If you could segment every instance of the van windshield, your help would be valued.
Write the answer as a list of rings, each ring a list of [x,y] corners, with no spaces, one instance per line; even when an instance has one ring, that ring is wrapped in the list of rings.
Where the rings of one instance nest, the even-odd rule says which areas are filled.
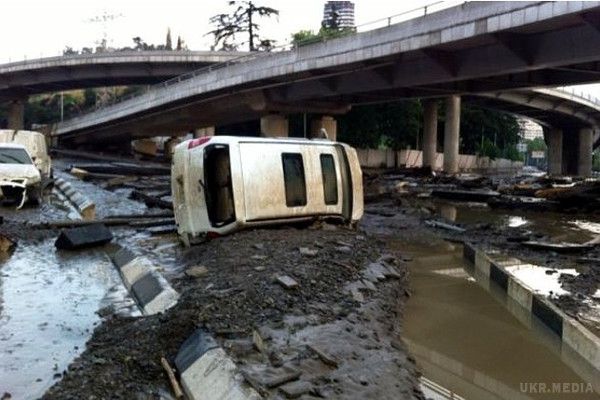
[[[16,148],[0,148],[0,164],[33,164],[28,154],[24,149]]]

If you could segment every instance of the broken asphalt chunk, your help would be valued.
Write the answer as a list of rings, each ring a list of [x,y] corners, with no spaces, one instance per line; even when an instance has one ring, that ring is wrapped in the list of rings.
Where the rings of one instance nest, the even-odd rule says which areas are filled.
[[[279,389],[287,398],[292,399],[300,397],[304,394],[309,393],[312,389],[312,384],[308,382],[304,381],[298,381],[294,382],[291,382],[284,385],[279,388]]]
[[[318,251],[318,250],[305,247],[299,247],[299,251],[302,256],[306,256],[313,257],[317,255]]]
[[[277,277],[277,282],[285,288],[288,289],[294,289],[298,287],[299,285],[297,281],[296,281],[292,278],[286,275],[282,275]]]

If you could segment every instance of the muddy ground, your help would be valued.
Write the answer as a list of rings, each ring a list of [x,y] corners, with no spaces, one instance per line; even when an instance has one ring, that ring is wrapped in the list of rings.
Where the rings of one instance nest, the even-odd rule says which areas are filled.
[[[340,366],[346,373],[340,374],[334,369],[325,366],[317,373],[306,365],[316,363],[314,355],[304,349],[278,345],[261,363],[313,371],[307,380],[312,386],[312,397],[343,398],[419,398],[415,366],[397,339],[400,332],[401,309],[406,293],[406,278],[402,262],[398,261],[396,266],[402,273],[400,277],[383,283],[375,292],[365,293],[366,301],[371,304],[365,309],[344,289],[348,282],[359,280],[363,266],[380,258],[385,244],[349,229],[328,225],[302,229],[289,227],[248,231],[217,239],[190,249],[181,250],[188,268],[201,265],[209,271],[199,277],[182,276],[171,282],[182,295],[178,304],[163,315],[143,318],[129,318],[109,316],[88,343],[88,349],[64,372],[62,380],[48,391],[43,398],[160,398],[168,393],[166,376],[160,364],[160,356],[173,360],[181,343],[197,328],[206,328],[240,361],[261,356],[251,345],[252,330],[279,332],[277,336],[294,334],[306,329],[327,330],[336,324],[343,324],[343,332],[335,332],[334,336],[353,343],[351,352],[345,360],[344,349],[338,349],[335,342],[319,343],[319,347],[341,359]],[[299,288],[285,290],[275,279],[284,273],[298,282]],[[367,360],[379,367],[365,370],[357,360]],[[300,246],[317,251],[315,256],[301,255]],[[308,341],[315,342],[320,337],[304,332]],[[257,366],[253,360],[246,365]],[[346,367],[354,361],[354,368]]]
[[[143,229],[113,228],[116,241],[148,256],[158,265],[181,296],[179,303],[163,315],[141,318],[123,316],[108,309],[102,310],[104,321],[94,332],[84,352],[61,374],[61,378],[43,397],[48,399],[171,398],[167,377],[160,364],[161,355],[172,362],[181,344],[197,328],[207,329],[238,363],[242,370],[257,376],[271,368],[293,368],[302,372],[300,379],[308,383],[311,390],[301,398],[364,398],[415,399],[423,398],[418,386],[418,370],[401,341],[403,305],[410,293],[410,284],[403,254],[389,249],[387,238],[409,237],[416,242],[428,243],[433,237],[497,248],[514,256],[557,269],[576,264],[582,273],[578,279],[564,280],[563,285],[573,291],[573,298],[554,301],[575,317],[585,305],[576,296],[589,296],[598,285],[598,264],[577,264],[579,256],[530,251],[511,239],[517,237],[541,238],[544,234],[520,227],[513,228],[483,220],[461,225],[465,232],[428,227],[425,221],[442,220],[441,205],[424,196],[417,197],[423,191],[389,190],[367,185],[368,202],[363,220],[357,229],[319,222],[312,225],[251,230],[216,239],[189,249],[182,248],[174,235],[149,236]],[[59,230],[23,230],[23,224],[67,217],[72,210],[61,208],[52,198],[41,210],[27,208],[15,217],[11,212],[1,228],[19,240],[21,245],[56,236]],[[100,188],[98,182],[80,182],[64,174],[80,190],[100,204],[99,217],[105,217],[118,212],[121,201],[126,212],[152,213],[159,211],[127,198],[131,190]],[[398,273],[370,288],[364,286],[365,271],[373,262],[393,266]],[[307,347],[311,343],[341,361],[337,368],[325,365]],[[266,349],[258,352],[251,341],[254,330],[267,333]],[[286,289],[276,282],[280,275],[288,275],[300,285],[294,289]],[[185,273],[195,267],[206,267],[206,271],[194,277]],[[276,389],[266,393],[273,399],[283,396]],[[593,259],[600,256],[597,248],[584,256]],[[316,251],[315,255],[301,254],[300,247]],[[358,296],[350,290],[358,284]]]

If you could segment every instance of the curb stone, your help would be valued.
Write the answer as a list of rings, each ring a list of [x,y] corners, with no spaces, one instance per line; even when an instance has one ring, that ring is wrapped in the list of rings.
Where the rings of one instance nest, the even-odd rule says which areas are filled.
[[[233,361],[209,334],[204,329],[198,329],[182,344],[175,359],[175,364],[179,373],[182,386],[187,397],[192,400],[258,400],[262,398],[254,389],[248,386]]]
[[[463,257],[473,265],[477,271],[496,284],[512,299],[531,314],[536,317],[559,337],[562,343],[567,345],[590,364],[595,370],[600,371],[600,339],[579,322],[565,313],[543,296],[536,293],[530,288],[511,274],[501,265],[482,250],[477,248],[470,244],[464,243]]]
[[[179,295],[156,269],[148,258],[137,255],[125,247],[121,247],[118,251],[111,256],[112,261],[118,269],[122,277],[124,284],[136,300],[144,315],[151,315],[163,312],[176,304],[179,297]]]
[[[91,220],[95,219],[95,204],[73,188],[70,183],[61,178],[57,178],[55,181],[55,185],[75,207],[81,215],[84,220]]]

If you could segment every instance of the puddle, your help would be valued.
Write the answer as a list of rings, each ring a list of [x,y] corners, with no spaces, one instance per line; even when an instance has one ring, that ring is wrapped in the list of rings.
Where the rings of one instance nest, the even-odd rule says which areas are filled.
[[[122,284],[119,274],[101,250],[88,250],[83,253],[56,252],[52,240],[36,244],[19,245],[13,255],[8,259],[0,262],[0,393],[9,392],[13,399],[23,399],[38,398],[56,381],[55,374],[60,374],[76,356],[84,350],[85,343],[101,319],[95,312],[105,306],[111,304],[122,313],[128,313],[135,309]]]
[[[497,288],[473,274],[472,268],[462,259],[462,246],[444,242],[415,245],[404,241],[393,243],[394,247],[414,260],[409,264],[411,276],[411,296],[404,310],[404,339],[428,382],[448,393],[468,399],[504,399],[508,400],[529,399],[600,399],[600,374],[566,348],[561,346],[556,336],[508,298]]]
[[[596,216],[586,216],[586,221],[571,215],[555,213],[545,213],[521,211],[491,209],[481,202],[477,204],[439,201],[434,201],[435,208],[440,216],[450,222],[469,225],[473,224],[490,223],[498,227],[518,228],[523,227],[536,233],[540,233],[552,238],[558,242],[562,241],[567,242],[582,243],[590,240],[600,234],[600,219]]]
[[[580,274],[574,269],[561,269],[559,274],[556,270],[531,264],[522,263],[517,265],[506,266],[505,269],[509,272],[516,278],[537,293],[549,297],[555,297],[563,295],[568,295],[571,293],[562,288],[558,278],[559,278],[560,274],[566,274],[576,276]]]

